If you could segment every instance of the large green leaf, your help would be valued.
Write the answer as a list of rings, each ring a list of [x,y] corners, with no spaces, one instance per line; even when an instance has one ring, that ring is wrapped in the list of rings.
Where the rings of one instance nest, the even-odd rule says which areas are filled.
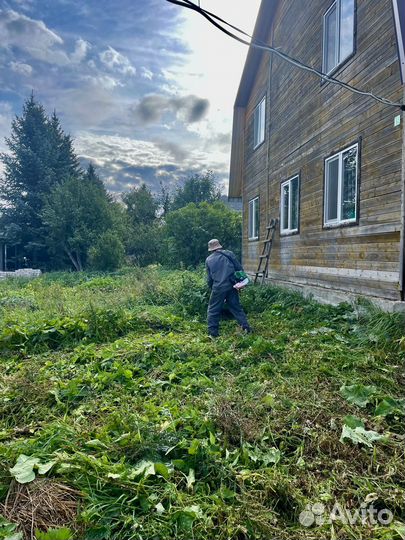
[[[131,478],[142,476],[146,477],[155,475],[155,466],[153,462],[145,460],[141,460],[137,465],[135,469],[133,469],[130,475]]]
[[[371,430],[367,430],[363,427],[357,426],[359,427],[352,428],[346,425],[343,425],[340,441],[345,442],[346,440],[350,440],[355,444],[363,444],[369,447],[373,447],[373,442],[380,440],[384,438],[384,436],[375,431]]]
[[[405,400],[401,399],[397,400],[389,397],[385,397],[377,406],[374,413],[377,416],[401,415],[405,415]]]
[[[344,425],[345,425],[353,429],[357,428],[355,427],[360,427],[364,428],[365,426],[364,422],[355,416],[351,415],[348,415],[344,417]]]
[[[177,523],[178,527],[183,530],[192,530],[194,520],[203,516],[201,508],[197,505],[192,505],[174,513],[173,518]]]
[[[166,479],[168,479],[170,475],[170,472],[166,465],[162,463],[155,463],[154,466],[154,472],[159,475]]]
[[[24,484],[33,481],[35,478],[34,466],[35,466],[37,462],[37,458],[28,456],[21,454],[17,459],[17,461],[14,467],[10,469],[10,472],[17,482]]]
[[[344,384],[340,389],[341,394],[347,401],[360,407],[366,407],[367,404],[370,403],[370,399],[376,392],[376,388],[373,386],[367,386],[360,384],[345,386]]]
[[[200,446],[200,441],[197,439],[193,439],[188,450],[188,453],[191,455],[196,455]]]
[[[28,483],[34,480],[36,475],[34,469],[36,469],[39,474],[46,474],[53,466],[57,462],[53,461],[42,463],[39,458],[32,456],[28,456],[21,454],[17,459],[15,466],[10,469],[10,472],[17,482],[22,483],[20,484]]]
[[[45,532],[40,531],[36,528],[35,534],[36,540],[72,540],[73,536],[71,530],[67,528],[59,528],[57,529],[50,529]]]
[[[280,461],[281,457],[281,453],[279,449],[273,447],[263,453],[262,460],[264,465],[266,466],[270,464],[276,464]]]

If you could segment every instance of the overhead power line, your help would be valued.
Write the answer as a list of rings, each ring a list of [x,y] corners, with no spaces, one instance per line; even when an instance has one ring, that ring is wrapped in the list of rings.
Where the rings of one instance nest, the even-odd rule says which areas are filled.
[[[245,45],[262,50],[268,51],[283,59],[292,65],[316,75],[325,81],[342,87],[352,92],[375,100],[385,105],[395,107],[405,111],[405,105],[401,103],[392,101],[388,99],[360,89],[333,77],[305,64],[283,52],[279,49],[266,44],[259,40],[254,40],[252,36],[213,13],[206,10],[195,4],[190,0],[166,0],[171,3],[195,11],[208,20],[212,24],[227,35]],[[223,26],[224,25],[250,39],[250,41],[238,36]]]

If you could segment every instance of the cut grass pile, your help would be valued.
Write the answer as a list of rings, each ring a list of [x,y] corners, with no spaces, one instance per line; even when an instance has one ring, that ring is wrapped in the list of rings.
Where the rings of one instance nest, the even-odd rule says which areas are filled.
[[[366,304],[323,306],[271,287],[252,287],[241,294],[255,334],[241,335],[233,321],[222,322],[222,337],[212,342],[206,335],[204,316],[208,296],[201,272],[170,272],[152,268],[126,271],[112,275],[50,274],[32,281],[0,281],[0,515],[0,539],[76,540],[267,539],[405,539],[404,323],[404,316],[384,314]],[[393,516],[389,523],[370,520],[365,512],[373,505],[377,512],[386,508]],[[330,521],[330,510],[338,503],[344,514]],[[44,503],[32,505],[33,493],[42,493]]]

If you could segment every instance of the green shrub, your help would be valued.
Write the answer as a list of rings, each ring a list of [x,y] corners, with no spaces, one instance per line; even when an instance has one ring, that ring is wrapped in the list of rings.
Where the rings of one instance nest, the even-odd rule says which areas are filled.
[[[186,206],[168,214],[166,220],[166,225],[163,231],[167,261],[163,261],[177,267],[195,267],[204,262],[208,254],[207,249],[207,242],[212,238],[218,238],[224,247],[235,252],[236,256],[240,257],[241,219],[241,215],[220,202],[216,202],[212,204],[202,203],[198,205],[191,203]]]
[[[114,232],[108,231],[101,235],[95,245],[90,248],[89,253],[89,261],[90,267],[96,270],[112,271],[117,269],[124,263],[125,251],[123,244]]]
[[[184,272],[180,280],[176,285],[175,290],[176,308],[186,315],[197,316],[204,319],[206,315],[210,292],[202,273],[198,273]]]

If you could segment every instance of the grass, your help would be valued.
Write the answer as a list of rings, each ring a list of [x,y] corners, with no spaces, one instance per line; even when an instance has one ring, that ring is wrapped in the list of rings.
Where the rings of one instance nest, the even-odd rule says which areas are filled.
[[[396,539],[405,538],[405,441],[403,388],[404,316],[384,314],[367,304],[324,306],[272,287],[252,287],[241,294],[255,334],[241,335],[233,321],[222,322],[222,336],[214,342],[207,337],[204,315],[208,295],[200,272],[172,272],[152,268],[126,270],[115,274],[49,274],[33,281],[9,280],[0,283],[0,502],[5,523],[0,520],[0,538],[17,540],[18,530],[28,538],[36,538],[35,529],[26,527],[10,501],[16,492],[48,494],[41,507],[49,507],[49,494],[63,488],[76,495],[76,518],[66,521],[66,507],[56,501],[48,521],[38,518],[38,537],[84,540],[255,539]],[[353,513],[363,503],[390,510],[394,516],[391,524],[325,522],[306,527],[300,524],[299,515],[321,502],[329,512],[336,502]],[[16,491],[15,468],[21,455],[37,458],[21,468],[37,478]]]

